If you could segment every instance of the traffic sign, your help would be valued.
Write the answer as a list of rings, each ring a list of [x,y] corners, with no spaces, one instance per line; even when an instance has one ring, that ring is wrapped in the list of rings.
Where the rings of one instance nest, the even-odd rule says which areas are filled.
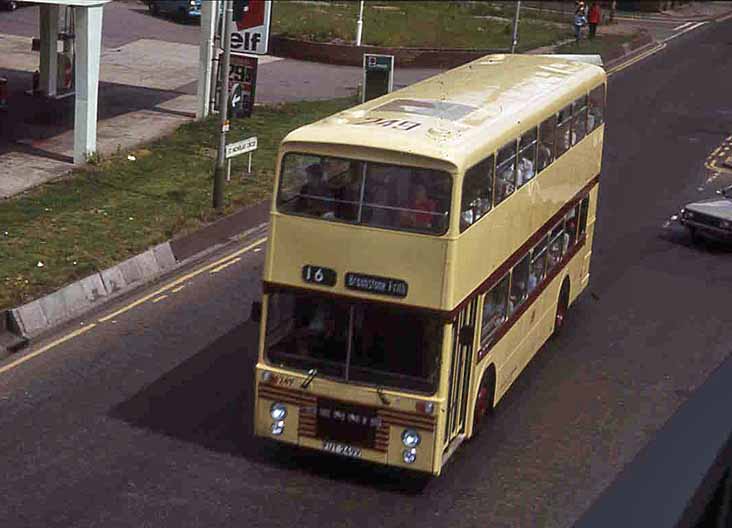
[[[242,6],[240,18],[235,16],[235,27],[232,32],[231,41],[232,53],[249,53],[257,55],[267,55],[271,23],[272,0],[249,0]]]
[[[229,102],[229,106],[231,117],[242,117],[244,113],[243,103],[244,99],[242,92],[242,88],[241,84],[237,83],[232,86]]]
[[[233,157],[249,152],[256,150],[258,145],[257,140],[257,136],[251,137],[244,140],[226,145],[225,152],[225,156],[227,159]]]

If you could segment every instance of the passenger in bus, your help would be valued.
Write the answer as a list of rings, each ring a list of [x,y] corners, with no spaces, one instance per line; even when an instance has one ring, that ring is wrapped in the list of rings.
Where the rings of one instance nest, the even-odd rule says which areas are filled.
[[[562,247],[558,240],[555,240],[550,246],[548,252],[548,269],[550,269],[557,265],[561,258],[561,251]]]
[[[322,166],[318,162],[310,165],[305,169],[306,173],[307,181],[300,189],[297,211],[316,216],[325,216],[329,213],[332,213],[332,200],[333,196],[332,191],[324,181],[323,175],[324,175]]]
[[[517,184],[519,187],[530,180],[534,177],[534,163],[527,157],[521,156],[518,166],[518,180]]]
[[[373,200],[369,207],[370,211],[370,216],[367,223],[370,225],[380,227],[389,227],[393,225],[392,214],[393,216],[393,211],[388,208],[389,196],[388,189],[384,186],[379,186],[373,189],[371,200]]]
[[[544,143],[539,143],[538,160],[538,170],[540,171],[547,167],[553,160],[552,152],[548,146]]]
[[[496,328],[506,320],[506,309],[505,290],[502,291],[503,295],[498,299],[493,295],[489,295],[484,306],[484,313],[483,318],[485,330],[489,333]]]
[[[436,202],[428,197],[427,190],[423,184],[417,184],[414,186],[412,199],[408,205],[408,210],[401,212],[401,225],[404,227],[411,227],[421,229],[430,229],[432,226],[433,217],[437,207]]]

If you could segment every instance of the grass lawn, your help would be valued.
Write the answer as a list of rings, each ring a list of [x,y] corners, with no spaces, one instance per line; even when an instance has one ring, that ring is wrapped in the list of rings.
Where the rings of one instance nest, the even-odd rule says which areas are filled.
[[[23,195],[0,202],[0,309],[16,306],[57,289],[72,281],[113,265],[154,245],[216,218],[218,214],[211,208],[212,176],[218,137],[218,119],[184,125],[171,135],[132,153],[138,159],[129,162],[126,153],[101,160],[98,164],[75,172],[66,178],[43,185]],[[258,136],[258,148],[253,157],[254,177],[236,176],[246,170],[247,154],[234,159],[231,182],[226,185],[226,213],[266,198],[271,192],[276,152],[279,142],[289,130],[354,105],[354,98],[325,101],[296,103],[267,108],[257,108],[252,118],[232,121],[231,142],[253,135]]]
[[[453,1],[391,2],[370,2],[365,3],[363,38],[364,44],[381,46],[451,48],[510,48],[513,12],[506,8],[505,2],[485,3],[469,3]],[[355,42],[356,22],[358,15],[359,2],[276,2],[273,9],[273,34],[321,42],[342,41]],[[521,15],[519,31],[519,51],[551,44],[566,37],[572,31],[569,25],[557,25],[540,20],[527,12],[527,16]],[[477,16],[502,17],[486,19]]]

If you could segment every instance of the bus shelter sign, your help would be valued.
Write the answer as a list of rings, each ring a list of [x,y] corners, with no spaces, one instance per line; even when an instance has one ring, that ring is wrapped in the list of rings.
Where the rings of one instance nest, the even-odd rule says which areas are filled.
[[[231,48],[233,53],[246,53],[258,55],[267,55],[271,23],[272,0],[248,0],[244,5],[242,16],[234,21],[235,26],[232,31],[231,40]]]

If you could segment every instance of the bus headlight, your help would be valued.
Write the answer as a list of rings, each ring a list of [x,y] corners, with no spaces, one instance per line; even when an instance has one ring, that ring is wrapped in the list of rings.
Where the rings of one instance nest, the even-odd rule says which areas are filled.
[[[271,427],[271,431],[272,435],[278,436],[282,434],[284,430],[284,421],[277,421],[273,423]]]
[[[403,461],[407,464],[411,464],[415,462],[416,460],[416,451],[415,447],[410,449],[405,449],[403,452]]]
[[[284,420],[287,415],[287,410],[286,406],[281,403],[277,402],[272,404],[270,411],[271,418],[276,421],[280,421]]]
[[[405,429],[402,434],[402,441],[405,446],[409,448],[414,448],[418,446],[421,440],[420,436],[415,430],[411,429]]]

